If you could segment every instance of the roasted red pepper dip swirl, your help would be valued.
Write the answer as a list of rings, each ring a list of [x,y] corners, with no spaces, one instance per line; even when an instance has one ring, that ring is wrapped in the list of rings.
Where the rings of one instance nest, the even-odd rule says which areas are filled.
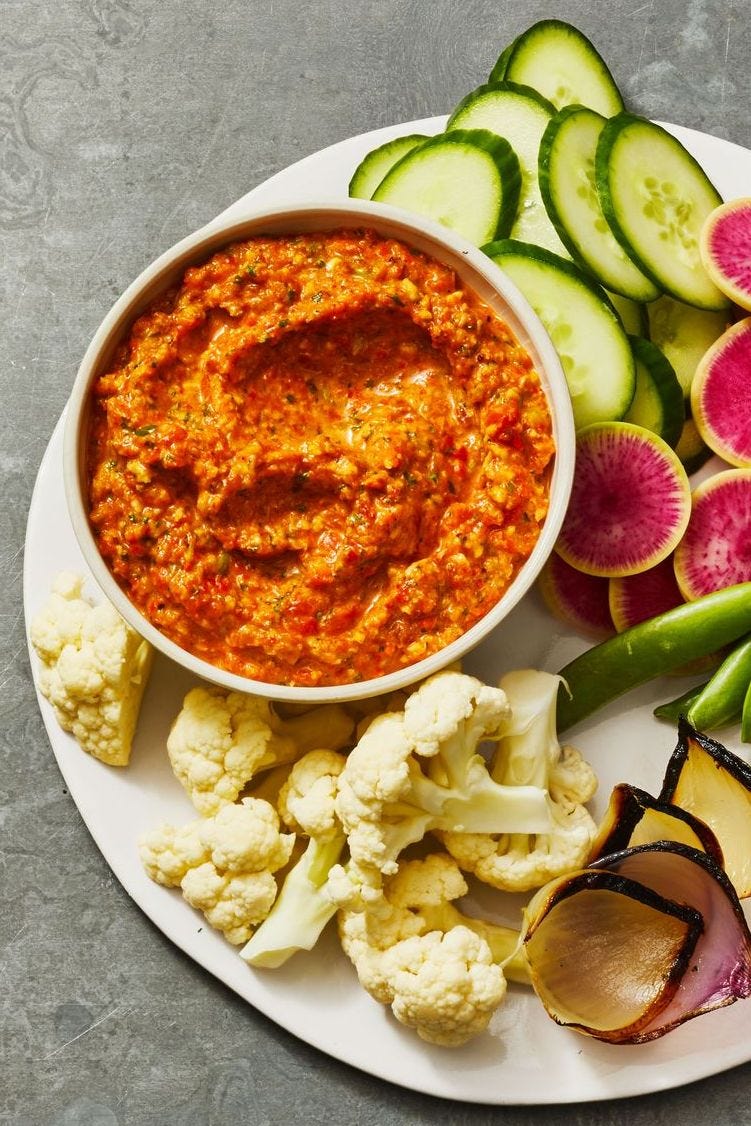
[[[377,677],[423,659],[462,635],[496,603],[530,555],[547,512],[553,445],[548,405],[529,356],[500,317],[459,282],[452,268],[372,230],[342,230],[331,233],[257,238],[231,246],[195,268],[136,321],[107,373],[96,379],[87,450],[91,522],[101,554],[126,594],[150,622],[178,645],[216,666],[260,681],[301,686],[341,684]]]

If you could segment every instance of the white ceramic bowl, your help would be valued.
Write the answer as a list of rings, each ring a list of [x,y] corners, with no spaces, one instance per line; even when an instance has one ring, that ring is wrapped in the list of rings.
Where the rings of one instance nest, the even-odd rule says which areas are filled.
[[[460,236],[430,221],[392,207],[359,200],[313,203],[260,212],[244,220],[191,235],[163,254],[132,283],[102,322],[82,361],[67,410],[64,446],[64,481],[71,519],[81,550],[98,584],[125,619],[159,650],[200,677],[230,689],[249,692],[278,700],[319,703],[361,698],[395,690],[435,672],[464,655],[497,626],[528,591],[553,548],[568,504],[574,465],[574,429],[569,395],[559,360],[542,325],[523,296],[490,259]],[[196,657],[167,638],[140,613],[117,584],[99,552],[88,521],[84,458],[91,385],[111,361],[115,348],[137,317],[161,291],[178,282],[187,266],[200,263],[230,243],[260,234],[285,234],[332,230],[343,227],[371,227],[384,236],[397,238],[456,269],[458,276],[504,319],[531,356],[544,387],[552,417],[556,456],[551,482],[549,512],[535,547],[508,590],[488,613],[458,639],[422,661],[369,681],[335,686],[297,687],[261,682],[233,674]]]

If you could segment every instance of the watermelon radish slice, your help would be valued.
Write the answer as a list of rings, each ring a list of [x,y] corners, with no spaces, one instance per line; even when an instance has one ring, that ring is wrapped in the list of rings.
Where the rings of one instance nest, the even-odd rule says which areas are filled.
[[[697,487],[693,494],[690,520],[684,536],[675,554],[675,571],[678,584],[685,598],[689,600],[751,579],[751,469],[733,469],[718,473]]]
[[[674,451],[658,436],[639,426],[621,422],[605,422],[586,427],[578,437],[574,480],[569,506],[555,550],[570,565],[586,573],[610,578],[636,574],[655,566],[674,551],[684,532],[691,512],[690,489],[686,473]]]
[[[538,587],[545,603],[554,616],[578,632],[595,639],[601,640],[613,634],[614,630],[609,607],[609,584],[607,579],[589,575],[575,569],[554,553],[549,558],[538,578]]]
[[[672,555],[650,569],[634,575],[611,579],[609,583],[609,597],[610,613],[617,631],[621,632],[637,624],[682,604],[684,599],[676,582]]]
[[[740,198],[720,205],[710,213],[702,228],[699,245],[701,259],[706,271],[719,290],[743,309],[751,311],[751,198]]]
[[[732,465],[739,467],[751,467],[751,316],[732,326],[722,336],[708,351],[699,365],[691,388],[691,406],[693,416],[702,439],[717,454]]]

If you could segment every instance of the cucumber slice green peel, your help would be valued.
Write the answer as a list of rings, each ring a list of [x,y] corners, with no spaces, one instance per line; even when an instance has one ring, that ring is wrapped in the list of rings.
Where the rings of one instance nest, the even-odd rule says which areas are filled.
[[[555,113],[555,108],[531,88],[508,82],[488,83],[469,93],[458,105],[449,119],[445,130],[482,128],[502,136],[510,143],[519,160],[522,180],[518,214],[510,233],[511,237],[543,246],[563,255],[567,252],[550,221],[541,197],[538,180],[538,156],[542,137],[549,122]]]
[[[655,300],[661,291],[631,260],[613,234],[603,213],[597,192],[595,162],[597,147],[606,119],[594,111],[580,106],[567,106],[549,121],[542,137],[539,152],[539,178],[541,195],[552,224],[575,262],[592,275],[606,288],[640,303]]]
[[[487,245],[482,248],[507,274],[523,293],[544,325],[561,360],[572,400],[575,425],[578,430],[595,422],[621,419],[628,410],[634,396],[636,376],[632,351],[618,315],[600,287],[569,261],[539,247],[512,240],[500,240]]]
[[[688,475],[691,476],[704,466],[713,455],[712,451],[707,447],[700,435],[693,418],[688,412],[678,441],[675,447],[676,453],[684,466]]]
[[[428,139],[426,135],[412,134],[389,141],[368,153],[356,168],[349,185],[348,193],[351,198],[371,199],[373,193],[396,162],[413,149]]]
[[[515,40],[506,60],[503,76],[507,80],[528,85],[538,90],[558,108],[572,104],[585,105],[608,117],[623,111],[623,99],[608,67],[589,39],[575,27],[562,21],[552,19],[538,22],[529,28]],[[504,57],[505,51],[493,72],[493,79]]]
[[[499,82],[505,79],[508,62],[516,44],[516,40],[512,40],[502,51],[493,67],[489,77],[489,82],[494,83]]]
[[[720,201],[720,196],[699,165],[678,140],[660,126],[633,114],[621,113],[609,120],[602,130],[595,160],[597,188],[604,217],[628,256],[656,286],[684,303],[705,309],[723,309],[729,302],[710,279],[700,260],[699,237],[704,222]]]
[[[640,304],[611,291],[605,291],[620,317],[626,332],[630,335],[637,335],[649,339],[650,335],[647,306]]]
[[[682,389],[673,369],[660,349],[652,342],[637,336],[629,336],[636,364],[636,393],[624,420],[641,426],[657,434],[670,446],[675,448],[681,436],[685,419],[685,409]]]
[[[676,301],[666,294],[647,306],[649,331],[640,335],[648,335],[662,350],[673,367],[683,390],[684,397],[689,398],[692,383],[698,364],[710,347],[728,327],[730,319],[729,311],[705,311]]]
[[[434,137],[409,152],[395,164],[373,194],[373,200],[391,204],[426,216],[458,232],[478,246],[508,233],[516,217],[521,183],[519,162],[508,141],[486,130],[457,130]]]

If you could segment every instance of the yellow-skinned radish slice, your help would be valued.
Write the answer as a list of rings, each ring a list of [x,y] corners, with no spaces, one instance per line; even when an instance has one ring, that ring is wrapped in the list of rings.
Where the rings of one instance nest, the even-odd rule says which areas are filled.
[[[701,259],[705,269],[718,289],[741,308],[751,311],[751,198],[739,198],[720,205],[710,213],[702,228],[699,244]]]
[[[557,553],[570,565],[588,574],[612,578],[636,574],[655,566],[670,555],[682,537],[690,515],[690,489],[686,473],[674,451],[657,435],[632,423],[597,423],[584,429],[578,437],[574,481],[568,509],[556,546]]]
[[[570,566],[559,555],[552,553],[538,578],[538,585],[542,598],[553,615],[580,633],[599,640],[612,635],[614,630],[609,604],[609,584],[607,579],[586,574]]]
[[[730,464],[739,467],[751,467],[751,316],[730,327],[707,352],[698,366],[691,390],[691,408],[699,433],[708,447]]]
[[[683,595],[688,600],[751,580],[751,469],[733,469],[718,473],[698,486],[693,492],[691,514],[687,529],[675,553],[674,562],[677,581]]]

